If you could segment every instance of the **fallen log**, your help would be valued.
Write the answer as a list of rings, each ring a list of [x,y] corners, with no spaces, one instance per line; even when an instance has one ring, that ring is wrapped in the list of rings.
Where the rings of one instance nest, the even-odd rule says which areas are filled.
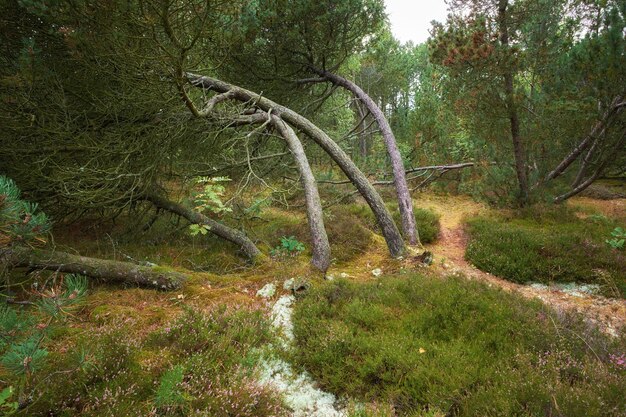
[[[125,283],[162,290],[174,290],[180,288],[187,277],[185,274],[157,266],[142,266],[127,262],[114,261],[75,255],[64,252],[30,248],[17,246],[0,249],[0,262],[15,267],[24,267],[32,269],[56,271],[66,273],[79,274],[107,282]]]

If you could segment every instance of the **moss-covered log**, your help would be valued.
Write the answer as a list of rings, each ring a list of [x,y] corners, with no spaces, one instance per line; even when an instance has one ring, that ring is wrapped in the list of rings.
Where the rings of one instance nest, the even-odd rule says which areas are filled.
[[[114,282],[125,283],[164,290],[172,290],[180,288],[186,278],[185,274],[159,267],[142,266],[130,263],[80,256],[58,251],[53,251],[23,247],[8,247],[0,250],[0,262],[5,263],[13,267],[25,267],[33,269],[50,270],[59,272],[80,274],[106,282]]]

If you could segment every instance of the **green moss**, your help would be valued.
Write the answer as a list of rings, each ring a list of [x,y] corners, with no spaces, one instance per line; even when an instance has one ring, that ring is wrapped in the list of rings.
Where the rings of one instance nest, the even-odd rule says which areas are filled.
[[[623,353],[624,341],[612,341],[588,330],[579,320],[562,321],[539,304],[466,280],[432,278],[414,275],[408,277],[386,277],[374,283],[358,284],[340,280],[316,288],[297,305],[294,318],[296,345],[292,358],[313,375],[323,388],[339,395],[349,395],[357,400],[391,403],[398,416],[422,415],[427,410],[441,410],[443,415],[468,416],[543,415],[557,403],[560,415],[575,416],[615,415],[625,407],[620,393],[626,388],[622,370],[611,364],[608,353]],[[599,354],[600,361],[591,350]]]
[[[626,295],[626,258],[623,252],[613,249],[605,242],[616,224],[608,218],[596,216],[580,219],[571,210],[563,209],[547,210],[539,207],[534,210],[527,210],[509,217],[480,217],[472,219],[466,223],[470,238],[465,257],[480,269],[518,283],[535,282],[575,282],[594,283],[602,285],[609,296]]]
[[[414,207],[414,215],[421,242],[426,244],[431,243],[437,240],[440,230],[439,215],[431,210]],[[361,219],[364,225],[373,231],[380,233],[380,229],[371,210],[367,205],[357,204],[346,205],[348,211]],[[386,205],[390,211],[397,226],[401,229],[401,218],[397,204],[391,203]]]
[[[353,214],[343,206],[337,206],[328,212],[325,221],[326,228],[331,247],[332,257],[340,263],[349,261],[365,253],[372,240],[372,235],[371,231],[361,224],[359,217]]]

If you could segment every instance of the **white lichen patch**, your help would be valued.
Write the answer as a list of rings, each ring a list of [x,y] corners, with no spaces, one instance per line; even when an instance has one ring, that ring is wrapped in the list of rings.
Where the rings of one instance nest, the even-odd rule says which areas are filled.
[[[553,284],[549,286],[545,284],[539,283],[532,283],[529,287],[540,290],[549,290],[560,291],[573,296],[578,297],[584,297],[592,295],[596,295],[600,293],[601,289],[600,285],[594,284],[563,283]]]
[[[270,284],[267,284],[259,290],[257,291],[256,295],[263,298],[268,299],[272,297],[273,297],[276,292],[276,285],[272,283],[268,283]]]
[[[272,308],[272,312],[273,326],[281,332],[285,342],[290,343],[294,340],[292,316],[292,305],[296,298],[292,295],[286,295],[279,298]]]
[[[315,387],[314,383],[310,376],[306,373],[295,374],[290,364],[279,359],[274,358],[263,360],[259,365],[261,374],[259,382],[271,386],[283,395],[284,402],[293,410],[293,417],[342,417],[346,414],[335,407],[336,398],[333,394],[327,393]]]
[[[307,372],[295,373],[290,364],[276,357],[264,357],[259,364],[260,375],[259,383],[270,386],[281,393],[285,402],[293,412],[293,417],[345,417],[346,412],[336,406],[336,399],[334,395],[323,391],[316,387],[314,381]],[[282,295],[272,307],[272,324],[280,333],[281,341],[284,347],[288,347],[294,340],[292,316],[293,312],[293,304],[296,300],[293,295]],[[265,294],[262,288],[259,293]]]

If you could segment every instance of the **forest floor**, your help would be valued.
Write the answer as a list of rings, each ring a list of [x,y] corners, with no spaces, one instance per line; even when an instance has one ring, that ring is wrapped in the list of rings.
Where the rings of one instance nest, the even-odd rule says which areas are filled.
[[[40,379],[45,390],[47,378],[56,378],[51,387],[25,415],[50,415],[52,410],[69,410],[65,415],[148,415],[145,410],[154,410],[155,387],[164,385],[169,371],[181,366],[201,382],[211,374],[203,368],[196,369],[188,351],[193,351],[225,375],[238,375],[234,363],[267,351],[271,337],[256,337],[258,327],[276,322],[275,311],[292,293],[282,285],[289,279],[308,278],[318,288],[344,284],[343,278],[356,288],[371,288],[382,283],[411,282],[439,304],[442,296],[473,298],[466,310],[444,303],[433,308],[440,314],[461,322],[471,316],[473,303],[487,306],[468,322],[480,323],[515,298],[498,291],[485,291],[464,279],[542,302],[559,313],[577,312],[590,324],[609,334],[620,337],[626,325],[626,300],[563,292],[557,288],[520,285],[477,269],[464,258],[469,238],[466,228],[466,220],[480,216],[499,216],[507,213],[476,202],[469,197],[421,193],[415,197],[415,208],[431,210],[439,215],[440,231],[437,241],[424,247],[435,255],[433,264],[427,267],[416,256],[422,251],[412,250],[402,259],[390,259],[383,237],[369,229],[368,219],[349,210],[360,206],[356,201],[329,214],[328,229],[333,235],[335,261],[325,277],[338,283],[322,283],[321,273],[312,271],[307,253],[251,266],[237,256],[235,248],[209,236],[190,236],[187,227],[164,215],[150,230],[141,231],[146,219],[123,219],[117,224],[86,222],[55,227],[55,242],[61,250],[72,250],[84,255],[142,263],[151,262],[187,273],[191,277],[181,289],[173,293],[116,285],[93,285],[83,305],[46,346],[54,360]],[[323,385],[316,373],[298,374],[303,369],[314,371],[288,358],[287,362],[264,361],[263,381],[271,377],[275,385],[291,387],[296,379],[296,390],[278,389],[282,397],[293,397],[289,407],[295,411],[294,402],[306,407],[297,416],[363,416],[357,412],[339,413],[332,408],[334,395],[342,394]],[[265,253],[277,244],[281,236],[295,236],[306,244],[307,227],[303,213],[270,206],[249,229]],[[58,379],[72,368],[60,361],[71,351],[83,350],[98,353],[99,370],[86,373],[91,379],[86,382],[79,379],[60,388]],[[570,203],[583,208],[574,212],[581,216],[600,213],[623,223],[626,199],[602,200],[579,198]],[[231,392],[232,383],[224,378],[224,387],[213,387],[215,395],[230,392],[234,403],[247,408],[246,395],[258,392],[245,384]],[[110,399],[107,391],[113,386],[130,389],[123,376],[142,383],[133,392]],[[248,341],[246,347],[221,351],[212,348],[220,343],[226,346],[239,338]],[[208,411],[206,386],[202,385],[196,398]],[[501,321],[505,333],[522,323],[516,315],[514,321]],[[110,365],[121,366],[125,371],[112,376],[101,374]],[[272,283],[277,291],[264,299],[257,292]],[[300,299],[280,314],[289,314],[305,304]],[[170,329],[198,329],[169,338]],[[208,324],[225,329],[205,334],[200,331]],[[125,363],[117,364],[118,348],[126,349]],[[253,414],[228,414],[251,416],[280,415],[253,410]],[[263,404],[275,404],[275,393],[265,397]],[[328,413],[313,414],[311,409],[331,409]],[[522,311],[532,311],[533,303],[525,303]],[[0,373],[0,386],[11,376]],[[388,308],[381,304],[372,308]]]
[[[516,292],[527,298],[536,298],[559,311],[578,312],[607,333],[615,335],[618,330],[626,325],[626,300],[609,298],[577,292],[572,294],[555,287],[544,288],[518,284],[480,270],[472,265],[465,259],[468,237],[464,228],[464,220],[469,217],[487,213],[490,209],[468,197],[440,197],[427,196],[419,200],[419,206],[431,209],[440,214],[441,232],[438,240],[427,248],[434,253],[434,268],[457,275],[461,274],[470,279],[479,280],[511,292]],[[598,200],[582,197],[572,200],[571,204],[592,208],[608,216],[616,216],[626,211],[626,199],[610,200]]]

